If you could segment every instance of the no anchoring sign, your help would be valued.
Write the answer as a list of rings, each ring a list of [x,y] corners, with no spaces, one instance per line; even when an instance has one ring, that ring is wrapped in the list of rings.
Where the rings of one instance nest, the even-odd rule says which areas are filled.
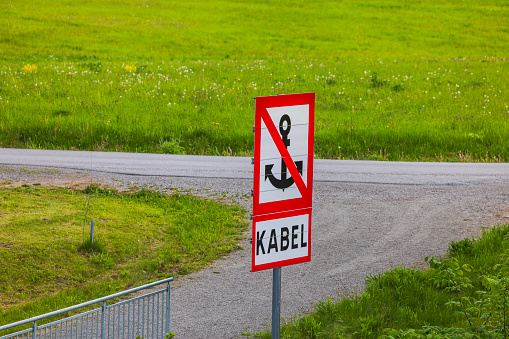
[[[253,210],[253,228],[252,271],[256,271],[309,261],[310,257],[313,159],[314,137],[314,109],[315,97],[314,93],[262,97],[256,98],[255,124],[255,132]]]

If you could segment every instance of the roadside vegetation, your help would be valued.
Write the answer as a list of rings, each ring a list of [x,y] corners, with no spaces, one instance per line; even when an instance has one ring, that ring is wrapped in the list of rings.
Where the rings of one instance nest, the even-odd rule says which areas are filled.
[[[30,0],[5,0],[0,3],[0,147],[224,155],[253,155],[254,97],[305,92],[316,92],[315,153],[317,158],[412,161],[458,161],[509,162],[509,85],[506,78],[509,73],[509,9],[506,0],[354,1],[244,1],[196,0],[173,2],[167,0],[73,1],[57,0],[40,4]],[[8,323],[154,280],[199,269],[212,260],[235,249],[242,231],[247,228],[241,208],[222,205],[177,192],[168,196],[149,191],[122,193],[92,185],[83,191],[59,188],[24,187],[15,189],[0,188],[0,324]],[[367,289],[359,295],[347,295],[317,304],[315,313],[285,326],[281,337],[324,338],[375,338],[382,335],[393,338],[448,337],[506,337],[507,251],[507,228],[503,226],[484,233],[482,237],[451,244],[447,258],[429,258],[430,270],[399,268],[367,279]],[[87,243],[90,219],[97,221],[94,245]]]
[[[224,155],[252,155],[253,145],[254,97],[303,92],[316,92],[315,154],[318,158],[429,161],[467,161],[508,162],[509,146],[505,141],[509,133],[509,86],[505,78],[509,71],[508,8],[504,1],[412,1],[272,2],[187,1],[183,3],[171,3],[161,0],[112,3],[96,0],[83,3],[57,1],[39,6],[31,1],[8,0],[0,4],[0,80],[0,147],[8,147]]]
[[[69,188],[44,188],[26,185],[18,188],[7,188],[7,182],[0,186],[0,324],[5,324],[42,314],[150,282],[198,270],[219,257],[239,248],[239,241],[248,224],[244,219],[245,211],[238,207],[218,203],[177,192],[167,195],[147,190],[123,193],[92,184],[83,190],[76,190]],[[94,242],[90,243],[90,219],[95,221]]]
[[[330,299],[317,304],[313,313],[296,319],[281,327],[281,338],[383,338],[387,339],[410,338],[508,338],[509,327],[509,225],[501,225],[484,231],[480,237],[450,243],[447,256],[425,258],[431,268],[423,269],[396,267],[391,270],[366,279],[366,290],[359,294],[347,294],[338,296],[336,300]],[[255,336],[261,338],[270,338],[270,332],[265,332]]]

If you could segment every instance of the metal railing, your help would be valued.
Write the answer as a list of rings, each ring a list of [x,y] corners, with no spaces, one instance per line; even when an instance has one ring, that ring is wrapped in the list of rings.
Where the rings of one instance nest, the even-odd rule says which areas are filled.
[[[27,324],[32,324],[31,328],[23,330],[0,337],[0,339],[56,339],[67,338],[71,339],[98,338],[104,339],[108,338],[142,338],[146,339],[153,338],[163,339],[170,330],[170,282],[173,278],[163,280],[69,307],[21,321],[1,326],[0,331]],[[106,305],[106,301],[158,285],[167,283],[166,288],[150,293],[110,305]],[[61,319],[38,326],[37,321],[82,308],[90,306],[97,303],[102,303],[101,307],[75,315]]]

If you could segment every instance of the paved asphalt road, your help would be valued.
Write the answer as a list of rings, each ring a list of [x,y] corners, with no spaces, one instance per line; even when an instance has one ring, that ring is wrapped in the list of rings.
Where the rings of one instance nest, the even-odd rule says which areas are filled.
[[[103,173],[149,176],[186,177],[232,179],[252,179],[253,169],[250,158],[151,154],[135,153],[91,152],[43,150],[0,149],[0,164],[7,165],[35,166],[70,169],[85,171],[92,170]],[[452,185],[469,184],[483,182],[490,183],[502,181],[508,182],[509,164],[439,163],[394,162],[320,160],[315,160],[314,182],[340,182],[363,183]]]
[[[419,265],[427,255],[444,255],[450,241],[472,236],[478,233],[481,227],[509,221],[509,164],[431,163],[404,163],[356,161],[316,160],[314,178],[312,262],[285,267],[282,271],[282,316],[287,319],[311,310],[316,302],[362,288],[366,275],[375,274],[399,265]],[[248,208],[251,202],[241,198],[252,189],[252,166],[249,158],[59,151],[0,149],[0,180],[42,181],[41,176],[59,183],[84,180],[100,181],[118,186],[141,185],[188,188],[200,194],[229,192]],[[245,248],[199,272],[178,279],[173,283],[172,296],[171,326],[179,338],[237,338],[241,332],[251,332],[267,328],[270,324],[272,271],[250,272],[250,249],[247,240],[242,243]],[[20,171],[21,168],[58,168],[59,171]]]

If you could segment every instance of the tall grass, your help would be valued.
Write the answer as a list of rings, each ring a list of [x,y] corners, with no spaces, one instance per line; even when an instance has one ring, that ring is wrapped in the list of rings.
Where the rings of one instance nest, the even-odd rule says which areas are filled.
[[[508,161],[509,147],[504,141],[509,134],[509,107],[507,84],[500,75],[509,71],[507,62],[499,60],[486,59],[476,61],[458,60],[422,60],[415,62],[374,61],[368,66],[364,60],[296,61],[292,60],[201,62],[164,62],[141,64],[105,63],[55,63],[49,61],[38,66],[37,73],[15,68],[0,67],[2,98],[0,105],[0,146],[11,147],[129,151],[134,152],[178,152],[164,147],[164,143],[173,143],[183,154],[252,155],[253,142],[252,127],[255,96],[316,91],[316,155],[321,158],[394,160]]]
[[[508,22],[509,10],[503,1],[411,1],[273,2],[247,1],[235,2],[195,0],[177,3],[164,0],[115,2],[98,1],[76,2],[54,1],[43,6],[26,0],[16,1],[7,0],[0,4],[0,111],[0,147],[44,148],[200,154],[251,155],[253,146],[251,128],[254,113],[254,97],[286,93],[317,92],[315,153],[321,158],[441,161],[508,161],[509,153],[505,140],[509,134],[508,86],[504,76],[508,71],[506,57],[509,53]]]
[[[466,239],[459,242],[450,244],[446,260],[442,260],[444,267],[452,270],[452,275],[442,275],[438,266],[426,270],[400,267],[366,278],[366,290],[360,294],[341,294],[336,301],[330,299],[317,304],[312,314],[289,322],[281,330],[281,338],[390,338],[503,338],[504,320],[503,304],[494,302],[497,298],[501,299],[508,289],[507,280],[509,237],[509,225],[502,225],[485,231],[478,239]],[[466,284],[459,287],[459,295],[470,317],[468,322],[464,312],[458,304],[458,295],[451,280]],[[270,332],[265,332],[257,335],[262,338],[270,338]],[[506,328],[509,322],[506,315]]]

